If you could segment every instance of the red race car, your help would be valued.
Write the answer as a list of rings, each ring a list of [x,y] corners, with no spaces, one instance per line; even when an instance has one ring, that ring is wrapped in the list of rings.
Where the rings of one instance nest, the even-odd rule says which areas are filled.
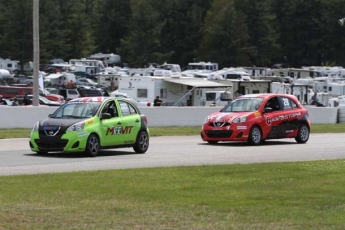
[[[310,132],[310,124],[308,111],[301,105],[295,96],[284,94],[254,94],[241,96],[231,102],[218,112],[213,113],[207,116],[202,126],[201,136],[202,140],[214,145],[220,141],[246,141],[250,144],[254,145],[258,145],[267,139],[294,138],[299,143],[305,143],[308,141]]]

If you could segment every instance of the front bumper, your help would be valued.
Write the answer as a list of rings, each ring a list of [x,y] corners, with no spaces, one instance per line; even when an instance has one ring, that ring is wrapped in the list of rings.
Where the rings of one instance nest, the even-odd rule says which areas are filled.
[[[201,137],[203,141],[247,141],[248,139],[250,128],[249,126],[245,125],[232,124],[228,126],[221,127],[217,127],[211,126],[207,124],[204,124],[201,131]]]
[[[39,133],[39,131],[32,131],[29,144],[32,151],[35,152],[84,152],[89,134],[84,130],[77,132],[67,132],[60,137],[56,136],[45,136]]]

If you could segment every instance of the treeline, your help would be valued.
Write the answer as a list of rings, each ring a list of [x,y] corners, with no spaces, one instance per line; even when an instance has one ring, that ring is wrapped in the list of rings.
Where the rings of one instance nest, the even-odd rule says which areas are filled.
[[[120,54],[123,61],[133,67],[142,67],[149,63],[177,63],[183,66],[190,62],[209,61],[219,63],[220,67],[241,66],[270,66],[275,63],[287,63],[295,67],[306,65],[345,65],[345,27],[340,26],[337,20],[345,16],[345,0],[174,0],[40,0],[40,62],[44,63],[53,58],[61,58],[67,61],[72,58],[82,58],[98,52]],[[33,0],[0,0],[0,57],[25,62],[33,60]]]

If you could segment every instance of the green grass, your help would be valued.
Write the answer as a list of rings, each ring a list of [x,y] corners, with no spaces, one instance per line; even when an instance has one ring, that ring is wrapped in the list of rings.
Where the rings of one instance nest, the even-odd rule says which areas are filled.
[[[345,160],[286,163],[276,163],[183,167],[115,170],[105,171],[34,175],[30,176],[10,176],[0,177],[0,229],[247,229],[343,229],[345,225]]]
[[[5,229],[135,229],[225,229],[256,229],[345,229],[345,160],[328,160],[326,161],[250,164],[241,164],[206,166],[156,168],[96,171],[84,172],[10,176],[0,176],[0,230]],[[151,136],[167,135],[199,135],[200,127],[150,127]],[[345,124],[314,124],[311,133],[330,133],[345,132]],[[0,129],[0,138],[8,138],[29,137],[30,129]]]
[[[171,126],[167,127],[150,127],[150,136],[172,136],[193,135],[199,135],[201,130],[201,126],[193,127],[195,126],[188,127]],[[345,124],[312,124],[311,131],[313,133],[340,133],[345,132]],[[22,129],[0,129],[0,139],[13,138],[28,138],[30,135],[31,129],[26,129],[20,128]]]

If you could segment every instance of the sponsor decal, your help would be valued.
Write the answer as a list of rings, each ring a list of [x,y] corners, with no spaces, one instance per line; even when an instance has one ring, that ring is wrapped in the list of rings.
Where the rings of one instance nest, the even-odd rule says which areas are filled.
[[[281,115],[274,117],[273,118],[269,116],[265,116],[266,124],[269,126],[271,126],[272,122],[278,121],[282,121],[294,118],[301,116],[301,112],[296,112],[296,113],[285,115]]]
[[[79,137],[85,136],[89,133],[86,132],[81,132],[76,135]]]
[[[43,126],[43,130],[48,131],[54,131],[58,130],[59,127],[57,126]]]
[[[272,122],[272,118],[269,116],[265,116],[266,125],[269,126],[271,126]]]
[[[107,128],[106,136],[107,135],[114,135],[129,134],[131,133],[133,126],[124,126],[126,127],[118,126],[114,126],[116,127]]]
[[[213,123],[214,127],[222,127],[225,123],[226,122],[225,119],[221,118],[220,119],[216,119]]]
[[[237,129],[240,130],[246,130],[247,128],[247,126],[237,126]]]

